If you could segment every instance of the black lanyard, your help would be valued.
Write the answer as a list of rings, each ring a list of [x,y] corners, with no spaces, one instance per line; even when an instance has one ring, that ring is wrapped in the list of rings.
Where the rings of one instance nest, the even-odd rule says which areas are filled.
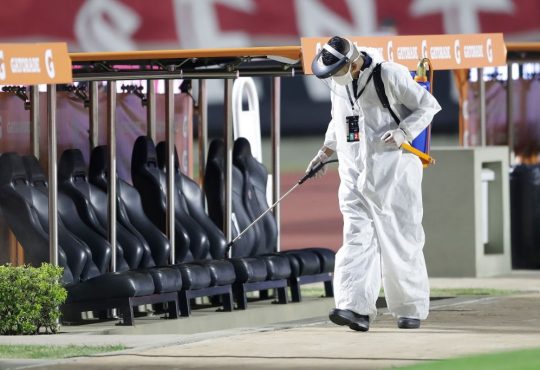
[[[358,94],[354,96],[355,98],[353,101],[352,96],[353,96],[351,93],[348,84],[346,87],[347,93],[351,106],[351,107],[354,112],[354,104],[360,97],[363,93],[373,76],[374,70],[372,70],[364,86],[359,92]]]

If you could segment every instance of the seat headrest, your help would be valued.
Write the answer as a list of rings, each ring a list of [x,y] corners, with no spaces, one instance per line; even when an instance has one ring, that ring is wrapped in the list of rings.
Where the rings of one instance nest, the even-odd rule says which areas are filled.
[[[81,178],[85,180],[87,176],[86,167],[82,153],[79,149],[68,149],[63,152],[60,159],[58,167],[58,175],[60,182]]]
[[[9,152],[1,155],[0,158],[0,186],[19,183],[28,183],[28,180],[25,168],[21,157],[16,153]]]
[[[235,162],[239,160],[243,161],[251,157],[252,157],[251,147],[249,142],[246,138],[242,137],[240,137],[234,142],[233,151],[233,159]]]
[[[164,141],[162,141],[157,144],[156,149],[158,164],[161,169],[165,169],[167,165],[167,143]],[[180,169],[178,155],[177,150],[175,145],[174,150],[174,160],[175,172],[179,172]]]
[[[48,179],[41,167],[37,158],[33,155],[22,156],[23,163],[26,171],[28,181],[35,186],[47,187]]]
[[[91,153],[88,174],[90,182],[101,187],[106,187],[108,175],[108,159],[107,146],[103,145],[94,148]]]
[[[208,162],[213,161],[222,161],[224,160],[225,152],[225,145],[222,139],[215,139],[211,141],[208,152],[208,159],[207,157]]]
[[[158,165],[158,160],[155,146],[153,141],[150,137],[146,136],[139,136],[136,140],[133,148],[132,157],[132,167],[146,167],[144,166],[157,167]]]

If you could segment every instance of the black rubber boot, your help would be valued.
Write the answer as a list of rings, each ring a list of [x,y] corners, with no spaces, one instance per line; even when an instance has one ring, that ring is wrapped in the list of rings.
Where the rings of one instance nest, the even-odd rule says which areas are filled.
[[[354,312],[350,310],[345,310],[334,308],[329,312],[329,318],[334,324],[342,326],[347,325],[351,329],[357,331],[362,331],[364,332],[369,330],[369,316],[365,315],[361,315]]]
[[[420,320],[418,319],[412,318],[400,317],[398,320],[398,328],[403,329],[416,329],[420,328]]]

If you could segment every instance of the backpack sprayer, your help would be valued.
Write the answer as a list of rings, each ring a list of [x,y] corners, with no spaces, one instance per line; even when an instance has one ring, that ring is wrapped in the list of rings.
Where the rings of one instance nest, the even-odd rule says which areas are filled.
[[[412,141],[412,146],[418,153],[413,152],[407,148],[403,148],[408,150],[419,156],[425,167],[431,164],[435,164],[435,160],[429,155],[431,134],[431,123]],[[418,62],[417,70],[413,77],[416,82],[427,90],[433,95],[433,69],[429,58],[423,58]],[[427,74],[427,70],[429,70],[429,80]]]
[[[231,241],[227,244],[227,248],[226,252],[227,254],[234,243],[239,239],[255,224],[265,215],[269,212],[286,197],[306,181],[311,178],[326,165],[330,163],[338,162],[338,159],[330,160],[325,162],[321,162],[315,166],[290,189],[273,204],[259,216],[240,233]]]
[[[430,139],[430,133],[431,125],[429,125],[412,141],[412,145],[406,142],[401,145],[401,149],[408,151],[418,156],[421,160],[425,168],[436,161],[429,155]],[[376,91],[382,106],[388,110],[398,126],[399,126],[401,121],[400,119],[393,110],[386,94],[384,84],[381,75],[382,63],[378,63],[374,68],[373,73],[373,79]],[[430,62],[428,58],[424,58],[419,61],[416,73],[413,75],[416,82],[427,90],[432,94],[432,85],[430,82],[433,78],[433,70]],[[430,72],[430,77],[428,82],[427,73],[428,68]]]

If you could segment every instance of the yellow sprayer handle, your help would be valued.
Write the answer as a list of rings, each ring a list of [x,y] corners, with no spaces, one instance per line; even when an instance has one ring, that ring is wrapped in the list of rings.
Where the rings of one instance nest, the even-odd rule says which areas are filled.
[[[409,143],[406,142],[401,145],[402,149],[406,150],[420,158],[425,168],[426,167],[437,162],[436,161],[436,160],[429,155],[411,146]]]

